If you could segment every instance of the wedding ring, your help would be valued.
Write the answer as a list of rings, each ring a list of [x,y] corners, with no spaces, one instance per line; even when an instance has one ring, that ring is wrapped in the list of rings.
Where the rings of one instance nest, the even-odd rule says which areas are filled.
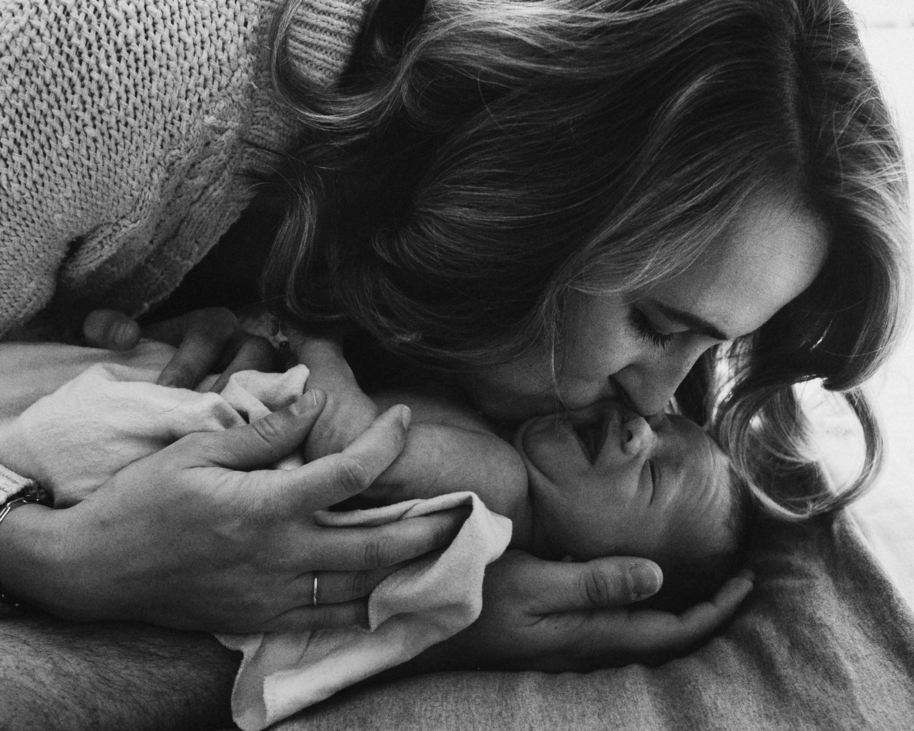
[[[316,572],[314,572],[313,575],[312,601],[312,606],[318,606],[318,576]]]

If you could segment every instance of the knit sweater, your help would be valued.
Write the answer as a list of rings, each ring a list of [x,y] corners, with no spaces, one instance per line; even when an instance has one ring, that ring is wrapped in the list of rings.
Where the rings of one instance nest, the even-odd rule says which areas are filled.
[[[136,315],[167,295],[227,230],[251,198],[251,190],[244,173],[264,163],[257,147],[280,151],[291,142],[295,128],[272,94],[268,65],[268,33],[280,0],[8,0],[0,4],[0,337],[14,337],[41,310],[43,320],[70,325],[92,307],[109,306]],[[331,84],[345,66],[369,0],[304,0],[294,20],[289,44],[294,60],[316,85]]]

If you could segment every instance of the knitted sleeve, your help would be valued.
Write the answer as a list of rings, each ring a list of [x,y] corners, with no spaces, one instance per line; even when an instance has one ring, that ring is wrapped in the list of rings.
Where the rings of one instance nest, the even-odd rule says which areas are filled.
[[[266,31],[280,0],[4,0],[0,5],[0,337],[42,310],[75,316],[95,306],[113,306],[134,314],[168,293],[231,225],[251,195],[244,173],[255,163],[252,145],[276,149],[288,144],[292,130],[271,98],[266,64]],[[362,19],[365,0],[305,0],[294,28],[293,45],[317,83],[330,83],[345,63]]]

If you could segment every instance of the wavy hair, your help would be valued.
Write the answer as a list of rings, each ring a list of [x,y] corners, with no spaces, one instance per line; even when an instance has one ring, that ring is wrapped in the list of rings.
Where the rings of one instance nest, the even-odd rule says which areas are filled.
[[[295,150],[280,161],[273,177],[287,213],[264,277],[264,293],[281,317],[316,331],[358,328],[401,357],[451,371],[503,362],[543,343],[561,353],[562,318],[567,294],[625,292],[665,279],[699,258],[756,195],[772,195],[816,213],[829,234],[829,256],[815,283],[753,335],[705,354],[680,389],[680,408],[701,423],[707,423],[766,507],[787,518],[834,510],[858,495],[870,481],[880,459],[879,431],[860,385],[880,365],[900,327],[901,306],[907,299],[907,193],[899,142],[860,45],[851,14],[836,0],[378,0],[345,75],[332,89],[315,89],[290,59],[287,36],[299,2],[291,0],[277,19],[273,52],[275,87],[303,130]],[[867,464],[843,492],[823,489],[805,445],[805,422],[792,385],[815,378],[844,395],[864,427]]]

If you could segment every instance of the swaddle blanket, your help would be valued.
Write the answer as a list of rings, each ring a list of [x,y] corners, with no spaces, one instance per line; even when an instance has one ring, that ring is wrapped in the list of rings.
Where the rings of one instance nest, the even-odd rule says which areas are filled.
[[[24,378],[32,404],[21,415],[0,420],[0,464],[36,479],[54,492],[55,508],[79,503],[119,469],[193,432],[221,430],[246,423],[292,403],[303,392],[309,372],[301,365],[281,374],[244,372],[233,375],[221,395],[156,386],[152,382],[174,351],[166,346],[146,343],[128,356],[109,357],[101,351],[63,346],[15,345],[20,362],[40,361],[50,395],[43,397],[33,378]],[[242,729],[260,729],[369,676],[406,661],[471,624],[480,613],[484,567],[504,551],[511,537],[510,520],[492,513],[472,493],[459,493],[428,500],[415,500],[372,510],[321,514],[320,521],[334,526],[378,525],[469,504],[472,511],[450,547],[395,572],[375,588],[369,599],[370,631],[357,628],[296,633],[220,636],[222,643],[245,654],[232,694],[233,717]],[[302,463],[296,454],[277,466],[290,467]]]

